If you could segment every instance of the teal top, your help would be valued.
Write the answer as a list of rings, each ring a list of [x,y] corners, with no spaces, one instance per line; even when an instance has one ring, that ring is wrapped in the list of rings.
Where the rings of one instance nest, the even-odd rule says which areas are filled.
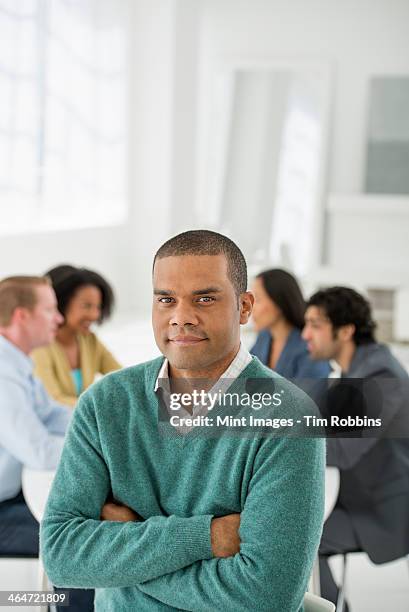
[[[83,389],[83,378],[81,369],[73,369],[71,370],[72,378],[73,378],[76,391],[76,395],[79,396],[81,393]]]
[[[265,436],[256,433],[245,436],[204,436],[196,426],[189,434],[160,435],[158,428],[158,398],[154,391],[155,381],[163,361],[163,357],[110,374],[87,390],[76,408],[41,526],[41,551],[46,572],[53,584],[63,587],[96,588],[95,608],[97,612],[114,612],[173,610],[243,612],[251,610],[281,612],[299,612],[317,551],[323,525],[325,449],[324,439]],[[212,554],[210,528],[212,518],[241,512],[240,553],[228,558],[215,558]],[[236,380],[262,377],[277,380],[286,398],[285,405],[300,414],[306,410],[310,401],[302,391],[264,366],[254,357]],[[101,508],[109,496],[131,508],[146,520],[140,522],[100,521]]]

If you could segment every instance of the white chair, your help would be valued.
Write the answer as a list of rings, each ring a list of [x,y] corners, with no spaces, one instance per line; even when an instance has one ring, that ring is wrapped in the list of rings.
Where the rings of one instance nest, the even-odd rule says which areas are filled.
[[[36,583],[26,584],[22,585],[21,583],[10,590],[34,590],[45,591],[50,590],[49,588],[48,579],[45,573],[41,560],[37,555],[0,555],[0,573],[2,577],[11,571],[17,578],[22,576],[24,579],[31,578],[34,568],[31,566],[35,565],[37,577]],[[38,612],[47,612],[48,607],[45,605],[38,608]],[[6,586],[1,583],[0,587],[8,591],[9,585]],[[4,570],[1,566],[4,565]],[[12,570],[11,570],[10,565],[12,565]]]
[[[335,605],[331,602],[322,598],[317,596],[310,593],[306,593],[304,600],[304,612],[335,612]]]

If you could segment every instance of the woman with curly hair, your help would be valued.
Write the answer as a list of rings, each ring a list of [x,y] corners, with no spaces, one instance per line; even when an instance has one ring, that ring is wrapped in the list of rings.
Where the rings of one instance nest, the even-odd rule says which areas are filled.
[[[57,299],[59,312],[64,316],[64,321],[58,330],[55,341],[50,345],[35,350],[32,355],[35,365],[35,375],[41,379],[50,395],[63,404],[74,406],[81,392],[91,385],[97,373],[105,374],[120,368],[120,364],[91,330],[93,324],[102,322],[109,317],[113,309],[114,297],[111,285],[100,275],[93,271],[68,265],[59,265],[45,273],[51,280]]]

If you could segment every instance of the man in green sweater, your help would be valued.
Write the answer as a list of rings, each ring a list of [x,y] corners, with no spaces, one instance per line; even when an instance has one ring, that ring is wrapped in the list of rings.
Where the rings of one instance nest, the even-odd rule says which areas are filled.
[[[300,612],[321,535],[324,503],[324,440],[260,432],[236,434],[207,435],[200,426],[189,424],[188,417],[203,416],[204,406],[191,405],[175,411],[162,399],[185,383],[192,388],[192,380],[208,391],[227,382],[232,385],[260,379],[279,387],[287,411],[300,415],[310,408],[307,395],[251,357],[240,343],[240,325],[247,323],[254,300],[247,288],[247,271],[243,254],[230,239],[209,230],[188,231],[168,240],[156,253],[153,270],[153,325],[156,342],[164,357],[110,374],[83,393],[76,409],[41,527],[41,548],[45,568],[52,582],[61,587],[96,588],[95,606],[98,612],[185,610],[197,612],[238,611]],[[163,424],[163,412],[169,410],[169,421]],[[180,417],[173,426],[172,414]]]

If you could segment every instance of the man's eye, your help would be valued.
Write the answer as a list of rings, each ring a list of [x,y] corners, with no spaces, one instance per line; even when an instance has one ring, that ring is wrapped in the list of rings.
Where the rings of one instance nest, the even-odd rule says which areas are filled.
[[[214,301],[216,299],[210,296],[201,296],[198,301],[202,303],[209,303]]]
[[[161,297],[163,298],[158,298],[158,302],[160,303],[167,304],[171,303],[172,299],[171,297]]]

